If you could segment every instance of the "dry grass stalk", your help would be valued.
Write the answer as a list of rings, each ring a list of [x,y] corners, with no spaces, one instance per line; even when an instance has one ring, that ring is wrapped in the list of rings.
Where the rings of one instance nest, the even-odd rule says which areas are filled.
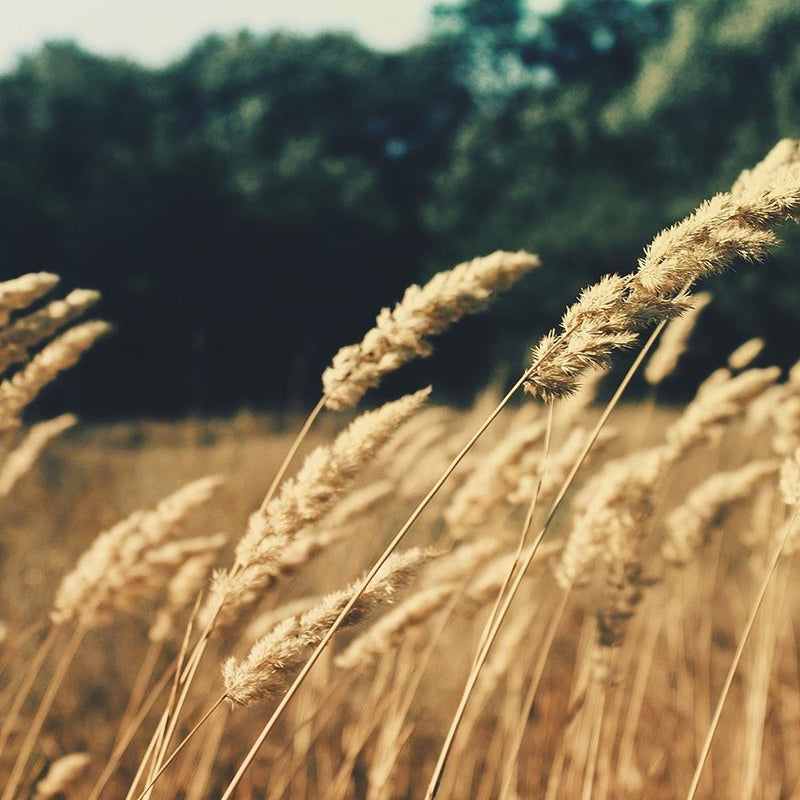
[[[21,478],[28,473],[46,446],[65,431],[76,424],[77,418],[71,414],[64,414],[52,419],[32,425],[22,442],[8,455],[0,468],[0,498],[6,497]]]
[[[382,377],[413,358],[431,354],[429,338],[441,332],[467,314],[481,310],[491,301],[496,293],[505,289],[540,263],[537,257],[522,251],[511,253],[498,251],[490,255],[460,264],[451,270],[438,273],[423,287],[413,285],[407,289],[402,300],[391,310],[383,308],[376,321],[376,326],[367,333],[360,343],[341,348],[323,374],[323,385],[326,406],[332,410],[355,406],[367,390],[376,386]]]
[[[36,792],[33,800],[47,800],[57,795],[66,793],[70,785],[80,778],[92,759],[87,753],[73,753],[62,757],[52,763],[49,768],[46,775],[36,785]]]
[[[316,646],[345,606],[353,591],[352,587],[327,596],[318,606],[298,617],[292,617],[282,622],[269,634],[254,645],[245,659],[239,663],[233,656],[222,667],[226,696],[232,705],[248,705],[254,702],[274,698],[287,687],[295,672],[305,661],[311,649]],[[378,605],[392,601],[398,591],[412,581],[419,569],[436,555],[435,551],[415,548],[390,558],[345,618],[345,625],[355,624]]]
[[[800,450],[794,456],[785,460],[781,468],[780,479],[780,488],[785,504],[794,507],[789,524],[785,527],[780,540],[774,549],[763,578],[751,608],[721,691],[706,737],[703,744],[687,795],[685,800],[694,800],[698,789],[703,770],[709,756],[714,738],[717,732],[723,709],[728,697],[747,642],[752,631],[759,611],[764,600],[789,538],[796,524],[800,510]]]
[[[770,156],[749,175],[744,176],[731,195],[716,198],[675,228],[660,235],[648,251],[638,274],[625,278],[612,276],[586,292],[566,316],[562,334],[551,336],[537,366],[531,368],[532,386],[541,379],[542,393],[568,391],[580,380],[578,374],[583,367],[605,360],[617,346],[624,346],[626,333],[635,337],[655,320],[666,321],[684,306],[692,269],[697,275],[714,272],[728,259],[733,257],[758,258],[773,241],[767,226],[795,214],[791,171],[780,173],[786,164],[797,160],[797,149],[795,145]],[[578,517],[586,514],[587,530],[594,529],[592,545],[601,540],[600,552],[605,560],[605,592],[598,617],[602,644],[609,648],[621,642],[627,620],[638,602],[643,579],[642,542],[647,521],[651,518],[655,488],[670,465],[687,456],[689,450],[717,439],[723,426],[753,402],[770,394],[775,405],[786,418],[787,443],[797,433],[790,423],[800,417],[790,405],[798,394],[792,375],[783,387],[772,386],[777,377],[776,370],[752,370],[734,377],[730,370],[719,370],[707,381],[681,419],[668,429],[665,444],[607,465],[604,471],[605,494],[589,500],[579,496]],[[570,745],[558,752],[572,752],[576,763],[566,765],[566,794],[603,797],[610,791],[608,777],[602,775],[604,760],[610,762],[614,744],[610,742],[605,755],[599,741],[604,733],[614,736],[615,720],[623,708],[609,692],[610,704],[606,705],[606,688],[590,684],[592,694],[568,737]],[[279,524],[285,521],[288,529],[264,535],[259,543],[259,559],[248,568],[238,561],[231,575],[247,577],[254,586],[247,569],[262,570],[268,577],[277,569],[289,572],[307,561],[310,555],[339,537],[342,532],[335,527],[335,514],[328,514],[326,528],[320,524],[324,515],[292,529],[292,511],[285,519],[278,515]],[[344,739],[346,745],[345,762],[338,770],[323,745],[315,750],[306,734],[294,735],[295,746],[315,764],[289,785],[300,789],[303,795],[311,792],[316,773],[317,789],[326,785],[330,800],[346,796],[354,776],[362,772],[356,760],[368,760],[372,756],[364,742],[378,715],[371,709]],[[292,685],[225,793],[225,798],[230,797],[255,753],[302,679],[340,623],[348,623],[374,588],[369,582],[374,573],[369,578],[344,593],[339,605],[331,609],[326,623],[306,642],[298,620],[282,622],[289,639],[299,640],[305,647],[305,654],[292,664],[292,671],[304,663],[299,678]],[[134,586],[149,593],[165,576],[159,571],[193,558],[206,546],[200,539],[161,543],[144,546],[135,533],[126,549],[126,554],[143,554],[128,574]],[[727,485],[713,492],[706,486],[707,493],[715,498],[713,505],[709,496],[692,498],[693,524],[706,525],[710,514],[717,514],[721,495],[729,496],[734,487]],[[574,458],[574,465],[568,469],[554,507],[558,506],[576,470],[586,457],[585,432],[579,431],[580,435],[567,436],[562,448]],[[390,795],[387,766],[397,762],[397,753],[388,751],[374,757],[379,766],[363,774],[381,776],[382,783],[366,790],[375,798]],[[670,624],[669,640],[682,639],[686,654],[669,659],[670,669],[685,661],[684,670],[693,658],[699,665],[699,671],[704,672],[702,658],[689,650],[689,643],[682,630],[685,606],[680,609],[681,621]],[[510,590],[503,598],[502,609],[481,653],[484,660],[525,571],[524,567],[518,573]],[[530,470],[526,484],[515,474],[517,492],[533,487],[531,481],[539,478],[540,464],[536,459],[523,458],[514,462],[517,473],[525,465]],[[438,480],[432,490],[380,559],[385,560],[441,484]],[[180,703],[163,726],[167,733],[154,748],[164,752],[180,712]],[[403,739],[405,727],[399,727],[387,721],[387,746],[396,748]],[[507,395],[478,433],[445,471],[444,480],[476,439],[509,399]],[[496,782],[496,775],[490,770],[480,776],[479,796],[487,796]],[[784,468],[789,483],[796,481],[800,471],[799,453],[792,464]],[[432,443],[441,441],[442,433],[422,430],[418,437]],[[504,752],[502,726],[498,726],[492,753]],[[597,530],[613,511],[621,517],[600,535]],[[481,767],[481,759],[471,755],[463,765],[464,772]],[[527,564],[542,551],[533,547],[522,551],[523,561]],[[561,370],[548,385],[546,374],[551,360]],[[506,658],[519,657],[519,648],[509,647],[497,654]],[[709,698],[710,671],[697,696]],[[19,781],[27,754],[15,766],[14,781]],[[375,629],[393,616],[402,620],[401,607],[376,624]],[[261,778],[256,777],[240,788],[247,794]],[[269,499],[259,513],[266,518],[270,508],[276,509]],[[646,753],[639,762],[645,772],[651,768]],[[180,779],[167,786],[166,791],[178,792],[180,788]],[[450,590],[449,584],[434,583],[433,587],[443,593]],[[687,764],[676,750],[671,756],[677,764]],[[306,519],[305,514],[317,513],[300,509],[293,519]],[[431,589],[429,600],[431,612],[436,610],[435,595]],[[597,342],[586,344],[593,330],[600,333]],[[691,728],[702,725],[702,714],[698,712]],[[788,529],[780,535],[784,545],[789,541],[790,534]],[[782,545],[773,560],[771,570],[786,547]],[[404,697],[403,688],[394,686],[397,698]],[[731,369],[740,369],[738,357],[731,362]],[[306,621],[315,612],[322,613],[318,607],[305,614]],[[703,645],[710,648],[711,627]],[[542,535],[552,519],[552,511],[542,529]],[[382,665],[388,670],[393,659],[385,659]],[[317,721],[313,727],[321,731],[325,724]],[[155,758],[154,772],[164,760]],[[518,688],[514,696],[517,704],[522,694]],[[37,734],[28,733],[27,742],[35,740]],[[308,660],[305,655],[313,647],[317,647]],[[681,691],[685,697],[687,681],[683,681]],[[405,623],[401,621],[394,630],[402,630]],[[759,695],[759,708],[763,707],[763,695]],[[385,695],[379,691],[375,696],[376,701]],[[405,621],[415,619],[413,614],[407,614]],[[570,577],[566,586],[572,586],[574,578]],[[466,778],[458,786],[471,784]],[[467,595],[474,590],[474,585],[467,588]],[[398,793],[405,791],[398,781]],[[504,724],[512,717],[505,713]],[[703,598],[708,598],[711,592],[703,592]],[[133,529],[142,521],[136,519]],[[406,655],[415,653],[410,647]],[[752,774],[747,783],[753,784]]]
[[[736,194],[720,194],[702,204],[695,212],[681,222],[659,233],[648,247],[636,273],[628,276],[609,275],[584,291],[576,303],[568,309],[562,320],[562,333],[549,332],[533,350],[533,362],[542,364],[526,381],[526,391],[546,399],[567,396],[576,390],[579,376],[589,367],[604,365],[615,350],[633,345],[639,332],[657,322],[681,315],[687,308],[685,293],[694,282],[722,271],[735,260],[759,261],[778,243],[771,229],[787,219],[797,219],[800,214],[800,164],[793,163],[781,169],[758,171],[765,179],[744,181]]]
[[[236,563],[243,567],[267,563],[275,557],[271,541],[265,552],[264,543],[272,537],[288,541],[303,528],[321,519],[353,481],[357,475],[391,437],[394,431],[420,408],[430,394],[429,387],[361,415],[329,446],[320,446],[308,456],[298,474],[283,485],[278,495],[263,509],[251,516],[247,531],[238,544],[236,550]]]

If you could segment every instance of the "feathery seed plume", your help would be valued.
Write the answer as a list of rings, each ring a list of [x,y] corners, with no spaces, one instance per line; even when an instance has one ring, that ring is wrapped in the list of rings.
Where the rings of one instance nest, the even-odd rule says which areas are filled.
[[[250,645],[270,633],[277,625],[290,617],[296,617],[301,615],[319,604],[322,598],[318,596],[306,596],[288,601],[275,608],[266,610],[253,618],[246,627],[242,640]]]
[[[800,162],[800,141],[787,138],[778,142],[761,162],[751,169],[743,171],[733,186],[731,193],[735,195],[741,194],[755,187],[769,182],[777,173],[793,164]]]
[[[632,345],[640,332],[654,324],[679,315],[687,307],[683,292],[695,281],[722,271],[736,259],[759,261],[778,241],[771,228],[788,219],[796,220],[800,214],[800,162],[776,170],[765,170],[770,176],[761,180],[744,182],[736,194],[720,194],[705,202],[689,217],[658,234],[647,248],[636,273],[624,277],[608,276],[584,292],[562,321],[562,333],[549,332],[533,350],[532,363],[535,368],[526,381],[526,391],[547,401],[568,395],[575,390],[579,376],[587,367],[605,364],[615,350]]]
[[[383,655],[397,646],[408,631],[423,624],[445,605],[446,601],[458,591],[459,585],[455,583],[430,586],[415,593],[382,617],[366,631],[353,640],[343,652],[336,657],[334,663],[338,668],[348,670],[361,670],[369,667]]]
[[[327,596],[314,608],[298,617],[292,617],[282,622],[269,634],[254,644],[246,658],[240,662],[231,656],[222,667],[226,695],[232,706],[240,706],[275,697],[290,683],[296,670],[302,666],[311,650],[321,641],[328,629],[348,602],[358,583],[346,589],[335,592]],[[397,592],[411,582],[421,567],[436,555],[435,551],[415,548],[390,557],[361,596],[345,619],[345,625],[355,624],[378,605],[393,601]]]
[[[175,574],[187,561],[196,557],[214,557],[227,540],[226,534],[188,538],[170,541],[143,550],[138,561],[116,563],[107,573],[104,583],[104,593],[110,601],[98,603],[96,615],[99,619],[116,610],[133,610],[139,599],[152,599],[160,595]]]
[[[694,400],[689,404],[676,422],[671,425],[666,434],[667,443],[683,452],[696,445],[713,440],[719,434],[722,425],[744,411],[749,403],[774,384],[780,374],[780,369],[775,367],[761,369],[753,368],[725,380],[720,380],[712,384],[707,381],[701,386]]]
[[[515,559],[515,553],[506,553],[495,558],[480,572],[467,588],[464,598],[472,605],[471,612],[474,613],[485,604],[495,599],[500,588],[506,581]],[[542,542],[535,551],[531,567],[542,565],[563,549],[563,542],[555,542]],[[522,553],[519,559],[519,563],[525,563],[530,556],[534,545],[529,545]],[[533,574],[530,568],[526,576]]]
[[[562,318],[560,334],[552,331],[544,336],[532,352],[532,363],[539,366],[526,382],[526,391],[548,402],[571,394],[578,388],[582,374],[591,367],[604,367],[615,350],[630,346],[637,340],[637,332],[631,326],[632,320],[626,312],[625,301],[631,279],[615,275],[606,275],[596,284],[583,290],[576,303],[569,307]]]
[[[498,251],[490,255],[460,264],[451,270],[438,273],[423,287],[413,285],[407,289],[402,300],[391,310],[384,308],[377,318],[375,327],[368,332],[360,343],[344,347],[336,354],[330,367],[325,370],[322,380],[327,407],[336,410],[355,406],[367,390],[376,386],[383,376],[415,357],[430,355],[431,349],[428,339],[444,330],[465,315],[483,309],[496,293],[509,287],[520,277],[540,264],[538,257],[522,251],[511,253]]]
[[[256,512],[251,516],[247,530],[236,548],[237,563],[245,567],[262,563],[275,552],[270,537],[284,538],[286,542],[305,526],[317,521],[324,515],[352,482],[357,474],[390,438],[395,430],[423,404],[430,392],[429,387],[360,415],[328,446],[320,446],[309,455],[296,476],[284,482],[279,492],[264,509]],[[270,544],[265,553],[264,543]]]
[[[555,567],[555,576],[560,586],[565,589],[574,585],[582,585],[588,582],[596,559],[602,554],[609,564],[620,563],[619,571],[625,572],[625,565],[638,562],[638,549],[644,525],[652,514],[652,496],[658,481],[673,455],[669,447],[659,446],[610,461],[584,485],[575,500],[576,513],[560,559]]]

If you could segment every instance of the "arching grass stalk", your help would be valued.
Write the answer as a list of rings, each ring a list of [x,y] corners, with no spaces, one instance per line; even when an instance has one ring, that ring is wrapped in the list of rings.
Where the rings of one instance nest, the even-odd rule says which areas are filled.
[[[151,752],[155,759],[151,768],[151,780],[154,781],[152,774],[160,775],[163,771],[162,763],[171,736],[212,633],[222,606],[222,600],[200,633],[184,665],[178,664],[176,671],[177,685],[181,687],[180,694],[172,693],[164,713],[165,723],[152,734],[160,740]],[[324,408],[327,397],[323,395],[308,415],[272,480],[259,509],[262,513],[273,497],[299,449],[317,418]],[[184,640],[186,643],[191,635],[191,628],[200,600],[199,596],[194,613],[187,624]],[[236,563],[230,568],[230,575],[235,576],[241,569],[243,565]],[[177,756],[177,750],[170,758]]]
[[[666,324],[665,320],[655,328],[642,348],[601,415],[587,442],[558,493],[545,520],[531,547],[531,551],[518,571],[507,593],[487,639],[477,655],[463,693],[440,754],[426,793],[426,800],[432,800],[438,789],[446,762],[468,701],[477,681],[478,677],[510,606],[556,512],[610,415],[641,364]],[[526,517],[526,524],[530,525],[530,519]]]
[[[223,693],[216,700],[207,710],[204,714],[166,760],[156,768],[158,770],[151,777],[144,790],[138,795],[137,800],[141,800],[147,796],[159,778],[188,743],[223,702],[227,695]]]
[[[228,800],[255,757],[258,751],[301,684],[362,594],[414,523],[470,450],[506,406],[514,395],[535,372],[553,350],[552,348],[543,353],[522,375],[454,458],[386,548],[357,589],[298,674],[253,745],[222,796],[222,800]]]

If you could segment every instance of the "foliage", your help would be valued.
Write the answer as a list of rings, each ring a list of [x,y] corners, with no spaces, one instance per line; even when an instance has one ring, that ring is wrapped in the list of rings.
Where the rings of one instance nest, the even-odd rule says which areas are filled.
[[[88,395],[81,377],[61,383],[83,413],[108,414],[228,411],[242,402],[273,405],[313,401],[321,368],[337,348],[358,336],[381,306],[395,303],[405,285],[476,254],[523,247],[543,254],[544,269],[491,317],[468,323],[469,362],[444,342],[436,366],[437,386],[457,394],[475,389],[501,359],[517,370],[524,341],[533,342],[580,284],[611,270],[629,271],[639,256],[639,244],[715,190],[729,186],[741,164],[754,163],[779,137],[800,135],[800,7],[791,0],[570,0],[549,14],[536,14],[521,0],[462,0],[437,7],[428,40],[400,52],[381,54],[345,34],[208,36],[177,61],[158,71],[91,55],[70,42],[49,42],[0,79],[0,256],[9,271],[56,269],[72,284],[97,286],[105,297],[103,314],[117,323],[117,341]],[[710,317],[719,321],[694,363],[757,332],[768,337],[793,323],[800,298],[788,258],[780,257],[764,272],[718,286]],[[771,353],[778,361],[792,358],[790,350]]]

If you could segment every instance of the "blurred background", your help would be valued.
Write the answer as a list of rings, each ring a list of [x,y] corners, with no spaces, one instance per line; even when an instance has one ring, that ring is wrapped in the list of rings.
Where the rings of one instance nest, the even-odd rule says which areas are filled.
[[[432,359],[404,370],[397,379],[405,389],[432,380],[440,400],[467,401],[488,381],[517,373],[530,348],[583,286],[607,271],[630,271],[654,234],[730,183],[783,136],[800,136],[800,4],[795,0],[468,0],[379,3],[360,0],[175,3],[5,0],[0,17],[0,266],[4,279],[35,269],[60,273],[63,288],[99,288],[104,295],[97,314],[115,324],[115,333],[44,395],[39,405],[95,418],[229,414],[243,408],[279,410],[312,404],[320,394],[320,374],[339,346],[359,340],[381,307],[398,301],[407,285],[464,260],[499,248],[538,251],[545,265],[483,315],[466,321],[439,342]],[[761,334],[768,342],[765,359],[788,366],[798,358],[800,235],[787,228],[784,247],[766,266],[744,267],[712,284],[715,298],[672,391],[676,397],[747,337]]]

